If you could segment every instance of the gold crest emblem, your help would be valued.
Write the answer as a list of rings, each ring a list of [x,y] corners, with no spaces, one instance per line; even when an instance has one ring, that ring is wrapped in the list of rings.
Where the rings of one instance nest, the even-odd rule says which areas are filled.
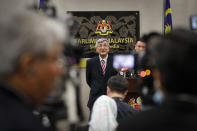
[[[99,20],[97,23],[97,25],[96,32],[94,33],[98,33],[100,35],[109,35],[107,34],[114,32],[112,30],[110,21],[107,21],[107,22],[104,20],[103,19],[101,24]]]

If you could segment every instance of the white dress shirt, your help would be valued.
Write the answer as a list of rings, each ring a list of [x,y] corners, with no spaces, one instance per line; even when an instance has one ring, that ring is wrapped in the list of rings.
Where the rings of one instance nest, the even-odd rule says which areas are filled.
[[[105,69],[106,67],[107,62],[108,54],[104,59],[99,56],[100,62],[102,65],[101,60],[104,60],[105,64]]]

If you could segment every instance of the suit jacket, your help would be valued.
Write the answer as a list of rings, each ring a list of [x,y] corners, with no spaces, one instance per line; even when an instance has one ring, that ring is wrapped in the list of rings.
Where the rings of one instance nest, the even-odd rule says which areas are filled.
[[[33,109],[24,97],[18,93],[8,86],[5,86],[5,84],[0,84],[0,130],[3,131],[48,131],[48,129],[43,126],[41,121],[38,117],[33,114]]]
[[[143,111],[133,117],[126,120],[122,121],[117,129],[117,131],[144,131],[148,130],[153,131],[165,131],[169,130],[176,131],[184,131],[197,130],[197,123],[196,125],[197,119],[197,103],[193,101],[185,101],[173,99],[169,98],[171,99],[166,100],[163,104],[157,107],[153,108],[149,110]]]
[[[86,81],[90,88],[90,92],[88,104],[89,109],[91,110],[95,101],[99,96],[107,94],[106,93],[106,88],[108,79],[112,76],[117,74],[117,72],[113,67],[113,57],[109,55],[108,56],[106,67],[106,70],[105,75],[103,75],[102,70],[101,63],[99,57],[100,56],[93,57],[93,58],[88,60],[87,62],[86,69]]]

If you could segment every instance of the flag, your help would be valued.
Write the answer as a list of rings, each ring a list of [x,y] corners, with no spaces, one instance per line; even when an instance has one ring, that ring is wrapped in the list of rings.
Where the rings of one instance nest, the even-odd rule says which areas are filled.
[[[170,0],[165,0],[165,4],[164,17],[164,34],[165,34],[169,33],[172,29],[172,18],[171,14],[172,12],[170,5]]]
[[[42,9],[44,6],[44,1],[42,0],[40,0],[39,5],[39,9]]]
[[[39,4],[39,8],[38,13],[42,14],[43,12],[44,5],[44,1],[42,0],[40,0]]]

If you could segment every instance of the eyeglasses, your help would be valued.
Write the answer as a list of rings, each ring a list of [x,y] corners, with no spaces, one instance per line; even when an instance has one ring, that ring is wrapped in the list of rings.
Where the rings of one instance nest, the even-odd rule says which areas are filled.
[[[103,44],[101,44],[96,47],[102,48],[100,47],[110,47],[106,44],[101,45]]]

